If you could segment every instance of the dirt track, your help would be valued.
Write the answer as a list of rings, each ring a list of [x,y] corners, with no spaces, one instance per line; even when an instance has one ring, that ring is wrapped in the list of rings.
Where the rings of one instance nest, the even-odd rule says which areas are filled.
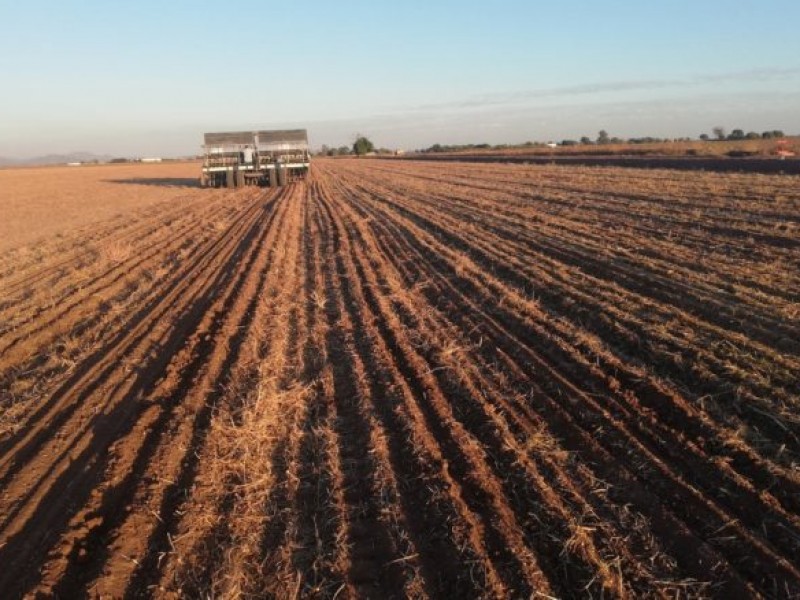
[[[800,380],[800,193],[794,177],[674,173],[666,171],[335,160],[316,162],[309,182],[274,191],[183,190],[195,203],[156,202],[135,219],[112,221],[72,240],[66,235],[45,261],[14,252],[0,262],[0,598],[52,595],[271,597],[441,597],[758,596],[784,598],[800,596]]]

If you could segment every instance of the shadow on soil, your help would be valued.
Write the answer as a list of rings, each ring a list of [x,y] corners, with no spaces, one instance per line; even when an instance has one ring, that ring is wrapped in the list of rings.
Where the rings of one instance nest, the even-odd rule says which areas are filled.
[[[517,155],[509,156],[464,154],[443,156],[429,155],[408,155],[402,158],[388,157],[384,160],[417,160],[484,163],[549,164],[587,166],[603,166],[654,169],[696,170],[716,172],[728,172],[800,175],[800,159],[754,158],[700,157],[648,157],[614,156],[601,157],[591,156],[563,156]]]
[[[105,182],[121,184],[128,184],[143,185],[163,187],[178,187],[199,188],[199,178],[127,178],[125,179],[113,179],[105,180]]]

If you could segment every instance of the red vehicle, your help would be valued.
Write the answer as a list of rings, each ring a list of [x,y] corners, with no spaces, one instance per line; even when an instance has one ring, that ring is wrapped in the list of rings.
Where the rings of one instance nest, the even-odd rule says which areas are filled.
[[[777,141],[776,147],[773,152],[773,154],[783,159],[796,156],[795,152],[789,149],[789,141],[784,139]]]

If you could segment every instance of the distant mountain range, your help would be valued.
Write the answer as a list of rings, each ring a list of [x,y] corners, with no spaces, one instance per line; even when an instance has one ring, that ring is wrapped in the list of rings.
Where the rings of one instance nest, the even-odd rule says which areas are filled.
[[[90,162],[95,161],[102,162],[106,162],[114,158],[109,155],[98,155],[87,152],[74,152],[67,154],[50,154],[42,156],[20,159],[16,159],[0,157],[0,166],[24,166],[64,164],[74,162]]]

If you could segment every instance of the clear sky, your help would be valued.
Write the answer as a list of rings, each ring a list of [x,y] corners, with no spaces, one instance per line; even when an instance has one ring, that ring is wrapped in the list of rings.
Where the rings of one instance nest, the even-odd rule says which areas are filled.
[[[780,129],[800,134],[800,0],[578,0],[480,1],[464,0],[214,1],[186,0],[74,1],[0,0],[0,156],[19,157],[80,150],[118,155],[184,155],[198,152],[203,131],[306,126],[314,146],[347,144],[360,131],[381,146],[415,148],[435,143],[514,142],[595,136],[601,128],[617,136],[695,136],[717,125],[748,130]]]

